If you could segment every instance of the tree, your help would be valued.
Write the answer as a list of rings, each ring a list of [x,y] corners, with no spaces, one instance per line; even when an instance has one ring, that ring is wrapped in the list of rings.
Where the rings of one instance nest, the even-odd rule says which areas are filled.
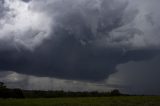
[[[6,89],[6,87],[3,82],[0,82],[0,89]]]
[[[121,94],[119,90],[117,89],[111,91],[111,96],[120,96]]]
[[[8,90],[2,81],[1,83],[0,81],[0,98],[7,98],[8,96]]]
[[[21,89],[11,89],[7,88],[3,82],[0,82],[0,98],[24,98],[24,97],[23,93]]]

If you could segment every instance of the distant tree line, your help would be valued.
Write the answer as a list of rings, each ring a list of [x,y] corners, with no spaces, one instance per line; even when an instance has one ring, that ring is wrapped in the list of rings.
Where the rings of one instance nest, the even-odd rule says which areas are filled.
[[[116,89],[111,91],[112,92],[100,92],[96,91],[90,92],[72,92],[68,91],[70,92],[60,91],[48,91],[32,90],[28,90],[14,89],[10,89],[5,86],[3,82],[0,82],[0,98],[50,98],[65,97],[98,97],[113,96],[119,96],[124,95],[120,93],[119,90]]]
[[[5,86],[3,82],[0,82],[0,98],[24,98],[24,97],[23,93],[21,89],[10,89]]]
[[[119,96],[123,95],[118,91],[120,90],[114,90],[110,92],[100,92],[96,91],[88,92],[75,92],[67,91],[69,92],[63,91],[40,91],[34,90],[36,91],[32,90],[28,91],[30,90],[24,90],[23,93],[25,96],[25,97],[30,98],[49,98],[64,97],[98,97],[113,96]]]

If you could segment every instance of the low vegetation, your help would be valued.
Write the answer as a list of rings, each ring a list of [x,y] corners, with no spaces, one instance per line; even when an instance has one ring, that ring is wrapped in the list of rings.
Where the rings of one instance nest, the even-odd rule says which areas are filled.
[[[54,98],[46,99],[48,98],[38,99],[6,99],[4,100],[0,99],[0,106],[160,106],[160,97],[156,96],[114,96],[110,97],[92,97],[74,98]]]
[[[160,96],[133,96],[125,95],[120,93],[119,90],[114,90],[110,92],[73,92],[55,91],[36,91],[30,90],[32,91],[27,90],[15,89],[10,89],[5,86],[4,83],[0,82],[0,106],[160,106]]]

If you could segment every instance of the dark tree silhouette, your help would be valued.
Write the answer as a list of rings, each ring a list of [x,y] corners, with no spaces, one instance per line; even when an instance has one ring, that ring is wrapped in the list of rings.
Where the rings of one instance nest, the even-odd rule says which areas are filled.
[[[0,89],[6,89],[6,87],[3,82],[0,82]]]
[[[121,95],[120,91],[117,89],[111,91],[111,96],[117,96]]]
[[[24,97],[23,93],[21,89],[11,89],[7,88],[3,82],[0,82],[0,98],[24,98]]]

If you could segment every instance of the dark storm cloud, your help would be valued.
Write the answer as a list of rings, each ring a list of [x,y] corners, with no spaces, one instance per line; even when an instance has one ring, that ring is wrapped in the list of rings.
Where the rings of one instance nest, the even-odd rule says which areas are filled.
[[[25,2],[30,2],[32,0],[21,0]]]
[[[70,79],[84,80],[95,81],[103,80],[116,71],[115,68],[118,64],[123,63],[124,63],[131,60],[136,61],[147,59],[152,57],[157,53],[154,51],[140,50],[142,51],[130,51],[124,54],[123,50],[119,49],[117,50],[110,48],[111,49],[101,48],[97,48],[89,45],[85,46],[84,46],[78,41],[75,38],[71,37],[64,37],[65,35],[62,36],[65,38],[60,38],[60,41],[57,41],[55,45],[51,39],[45,43],[35,51],[33,52],[25,51],[21,50],[20,52],[15,50],[1,51],[0,66],[1,70],[14,70],[20,73],[35,75],[42,76],[54,77]]]
[[[52,30],[47,37],[42,42],[43,31],[45,34],[48,30],[43,30],[43,24],[46,25],[47,23],[40,24],[38,30],[32,32],[31,30],[24,31],[26,36],[17,36],[13,37],[15,45],[10,47],[10,45],[4,49],[0,49],[0,70],[12,70],[20,73],[33,75],[40,76],[44,76],[60,78],[93,81],[100,81],[106,79],[111,74],[116,72],[116,66],[123,63],[127,63],[129,61],[139,61],[151,59],[155,56],[160,53],[158,49],[152,48],[153,44],[159,45],[155,39],[158,38],[157,36],[150,42],[151,35],[145,35],[144,30],[137,27],[137,18],[141,12],[138,8],[133,9],[128,2],[113,0],[67,0],[69,1],[61,0],[46,1],[38,0],[34,0],[29,3],[33,4],[28,8],[32,10],[32,12],[43,13],[52,19]],[[29,48],[31,47],[27,45],[32,45],[33,42],[37,42],[38,46],[34,47],[31,51],[20,44],[26,44]],[[10,39],[0,44],[9,43]],[[15,43],[15,39],[18,40],[19,44]],[[134,28],[132,24],[136,24]],[[34,25],[30,28],[29,29],[34,28]],[[35,23],[38,24],[37,20]],[[32,43],[32,38],[34,39]]]
[[[152,59],[146,61],[142,61],[134,62],[136,61],[131,61],[127,63],[118,65],[117,68],[118,71],[112,75],[110,77],[108,80],[108,84],[112,84],[121,86],[121,88],[119,87],[117,87],[121,89],[125,92],[135,94],[148,94],[153,95],[151,94],[159,95],[160,93],[159,88],[160,90],[160,81],[159,83],[160,77],[159,78],[160,72],[160,57],[158,54],[158,56]]]

